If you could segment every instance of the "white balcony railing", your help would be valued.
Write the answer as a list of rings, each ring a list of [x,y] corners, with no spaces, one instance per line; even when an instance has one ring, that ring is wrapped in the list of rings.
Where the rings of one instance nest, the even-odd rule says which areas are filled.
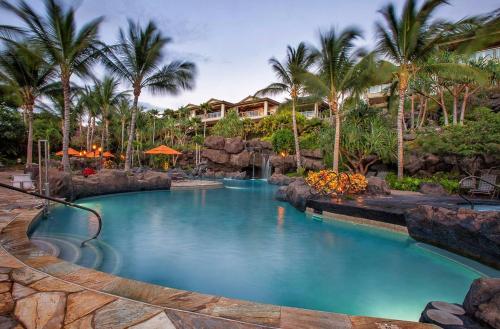
[[[220,111],[218,112],[213,112],[207,113],[207,114],[206,118],[208,119],[217,118],[221,117],[221,113]]]
[[[240,117],[247,118],[256,118],[260,117],[264,115],[264,112],[261,110],[254,110],[250,111],[240,112]]]
[[[303,112],[299,112],[303,115],[308,119],[312,119],[312,118],[316,117],[315,112],[316,111],[301,111]]]
[[[382,93],[386,91],[387,91],[390,86],[390,84],[381,84],[383,85],[378,85],[370,87],[368,91],[369,94],[373,94]]]

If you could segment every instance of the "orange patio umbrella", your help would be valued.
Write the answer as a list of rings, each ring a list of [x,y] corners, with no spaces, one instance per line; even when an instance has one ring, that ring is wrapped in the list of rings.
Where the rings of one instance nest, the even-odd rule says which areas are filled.
[[[156,147],[145,152],[145,154],[156,155],[160,154],[167,155],[181,155],[182,153],[175,150],[164,145],[159,145],[161,146]]]
[[[106,150],[103,154],[103,157],[107,158],[114,157],[114,156],[111,152],[107,151]]]
[[[79,152],[74,149],[70,147],[68,149],[68,155],[71,156],[79,156],[80,154],[80,152]],[[58,152],[57,151],[56,156],[63,156],[63,152],[62,150]]]

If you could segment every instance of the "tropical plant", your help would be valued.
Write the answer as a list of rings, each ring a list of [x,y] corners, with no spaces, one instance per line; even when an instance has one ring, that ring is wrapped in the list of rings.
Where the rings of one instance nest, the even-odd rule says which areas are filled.
[[[296,119],[296,103],[299,97],[305,93],[305,87],[303,82],[304,74],[314,65],[314,56],[305,44],[301,42],[296,49],[288,45],[286,60],[282,63],[274,57],[268,60],[279,82],[272,83],[265,88],[257,92],[256,95],[265,95],[269,94],[274,95],[283,93],[287,93],[290,97],[292,102],[292,121],[297,167],[298,172],[302,168],[300,151],[299,138]]]
[[[46,62],[40,54],[40,49],[28,44],[16,43],[8,43],[5,50],[0,55],[0,82],[7,92],[14,94],[20,101],[20,106],[27,114],[27,123],[28,129],[27,148],[26,167],[32,166],[33,158],[33,112],[35,103],[44,93],[51,84],[54,74],[54,70],[53,66]]]
[[[63,6],[58,0],[45,0],[45,15],[40,15],[26,2],[22,0],[16,6],[7,1],[1,2],[1,6],[14,13],[23,21],[30,35],[43,49],[48,62],[57,67],[63,91],[64,107],[63,146],[63,166],[65,171],[70,171],[70,165],[68,153],[70,138],[71,87],[70,83],[72,75],[84,76],[89,74],[91,66],[97,59],[100,53],[98,49],[99,44],[98,37],[98,28],[103,19],[99,17],[83,25],[78,30],[75,18],[75,9],[71,6]]]
[[[166,65],[160,67],[163,57],[163,49],[172,39],[164,37],[153,22],[149,22],[144,28],[129,19],[127,31],[120,29],[119,36],[119,43],[106,49],[103,59],[105,65],[111,72],[131,85],[133,90],[133,101],[125,163],[125,170],[130,170],[131,166],[132,154],[139,97],[143,89],[147,89],[154,93],[178,94],[181,90],[192,89],[196,71],[195,64],[191,62],[175,60]]]
[[[212,135],[220,136],[228,138],[231,137],[242,137],[244,133],[244,124],[235,110],[230,110],[226,115],[215,124],[211,130]]]
[[[341,173],[331,170],[323,170],[316,172],[310,171],[306,178],[306,183],[318,192],[327,195],[340,195],[345,193],[352,194],[357,194],[363,192],[367,187],[368,183],[366,178],[364,175],[357,173]]]
[[[273,149],[276,153],[287,154],[291,152],[294,148],[294,137],[292,132],[288,129],[282,129],[278,130],[273,134],[271,138],[271,142],[273,147]]]
[[[125,98],[121,98],[118,105],[117,107],[116,105],[115,112],[120,121],[120,128],[121,126],[120,135],[120,154],[123,154],[124,145],[125,137],[125,127],[126,123],[130,120],[131,114],[131,106],[129,100]]]
[[[332,28],[329,30],[319,35],[320,49],[314,49],[313,52],[318,61],[319,71],[317,75],[311,73],[305,74],[305,83],[310,94],[327,101],[330,111],[330,119],[333,126],[333,118],[335,118],[335,134],[333,150],[333,171],[338,172],[339,168],[340,134],[341,132],[342,101],[349,96],[361,93],[365,89],[371,84],[371,70],[374,68],[369,65],[375,62],[372,55],[361,59],[362,51],[353,49],[355,40],[361,37],[361,31],[356,28],[348,28],[339,32]]]
[[[447,0],[425,0],[420,7],[417,7],[417,0],[406,0],[404,7],[398,18],[394,4],[389,4],[381,9],[380,12],[384,17],[385,23],[378,22],[376,26],[378,43],[377,48],[378,52],[397,65],[395,76],[398,85],[399,101],[397,116],[397,139],[398,151],[397,156],[398,178],[403,178],[404,161],[403,138],[403,120],[405,99],[409,82],[412,77],[419,69],[419,64],[429,57],[442,39],[442,35],[436,25],[431,21],[432,15],[440,5],[447,4]]]
[[[95,105],[99,108],[102,120],[101,145],[104,151],[109,150],[109,128],[110,116],[113,112],[112,109],[116,108],[121,100],[127,98],[127,92],[121,92],[118,90],[119,86],[119,82],[114,78],[109,76],[105,76],[102,81],[94,80],[93,95]]]
[[[3,104],[0,103],[0,140],[2,141],[0,144],[0,162],[5,158],[14,158],[20,156],[19,145],[24,144],[24,134],[25,128],[22,119],[17,110],[7,107]]]

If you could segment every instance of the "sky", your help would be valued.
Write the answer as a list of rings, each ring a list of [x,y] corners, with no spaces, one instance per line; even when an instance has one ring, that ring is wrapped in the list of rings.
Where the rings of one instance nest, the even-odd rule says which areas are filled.
[[[143,24],[150,20],[154,21],[164,34],[172,38],[173,42],[166,47],[165,60],[182,59],[194,61],[198,69],[195,89],[176,96],[166,95],[152,95],[147,92],[142,92],[140,101],[162,110],[166,108],[176,109],[189,103],[199,104],[213,97],[235,103],[273,82],[274,76],[268,64],[268,59],[273,56],[281,60],[285,56],[287,44],[294,46],[303,41],[313,44],[317,43],[318,32],[332,27],[340,29],[354,25],[362,29],[365,39],[359,42],[359,46],[374,48],[374,23],[382,17],[377,11],[386,4],[388,0],[201,0],[63,0],[63,2],[77,6],[77,19],[80,24],[99,16],[106,16],[100,31],[101,39],[108,43],[115,43],[119,27],[126,27],[128,17]],[[490,12],[500,7],[498,0],[449,0],[450,5],[441,7],[435,16],[455,20],[468,16]],[[7,24],[16,22],[10,13],[0,11],[0,22]],[[27,1],[36,8],[43,9],[42,1],[38,0]],[[403,6],[404,0],[392,0],[399,7]],[[97,67],[97,74],[103,74],[102,69]]]

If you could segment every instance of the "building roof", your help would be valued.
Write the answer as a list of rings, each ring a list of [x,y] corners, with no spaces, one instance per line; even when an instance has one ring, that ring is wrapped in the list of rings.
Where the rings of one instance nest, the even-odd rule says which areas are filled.
[[[236,106],[247,105],[251,104],[260,103],[266,101],[268,101],[269,104],[274,105],[279,105],[280,103],[270,98],[264,97],[263,98],[255,96],[250,95],[246,97],[239,102],[233,105]]]

